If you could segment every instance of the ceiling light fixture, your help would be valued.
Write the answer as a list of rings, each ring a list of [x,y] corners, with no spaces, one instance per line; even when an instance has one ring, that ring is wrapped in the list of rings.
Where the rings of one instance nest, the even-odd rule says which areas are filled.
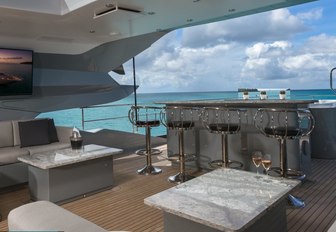
[[[119,5],[117,1],[116,3],[112,4],[105,4],[105,6],[103,9],[99,9],[95,10],[93,18],[95,19],[97,18],[120,10],[121,11],[132,13],[142,14],[143,13],[143,9],[140,9],[135,7],[131,7],[123,5]]]

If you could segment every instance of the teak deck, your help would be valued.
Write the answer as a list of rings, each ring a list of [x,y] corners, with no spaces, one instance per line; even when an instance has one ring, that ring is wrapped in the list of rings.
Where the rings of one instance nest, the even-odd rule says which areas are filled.
[[[164,155],[154,157],[154,163],[163,169],[163,173],[152,176],[141,176],[136,174],[136,170],[144,165],[145,157],[132,154],[122,157],[116,158],[114,162],[114,175],[116,186],[112,189],[76,200],[61,206],[80,216],[87,219],[108,230],[145,231],[163,231],[163,219],[161,211],[150,207],[143,203],[144,198],[174,186],[174,184],[167,182],[167,176],[177,173],[177,167],[171,167],[167,161],[163,157]],[[312,160],[312,176],[300,186],[293,194],[304,199],[306,203],[306,207],[302,209],[287,209],[287,215],[288,231],[318,231],[320,232],[327,231],[330,226],[336,219],[336,160]],[[6,218],[10,210],[21,205],[29,202],[29,192],[26,184],[6,192],[0,192],[0,211],[4,217],[2,222],[0,222],[0,230],[7,231],[7,222]],[[165,145],[160,148],[165,150]]]

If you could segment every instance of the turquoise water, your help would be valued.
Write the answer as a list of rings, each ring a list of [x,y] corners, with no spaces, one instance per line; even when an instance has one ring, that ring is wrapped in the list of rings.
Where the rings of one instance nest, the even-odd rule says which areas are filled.
[[[134,131],[127,117],[129,108],[134,102],[134,96],[130,95],[129,97],[107,105],[117,105],[112,107],[89,108],[84,110],[85,120],[94,120],[102,118],[115,118],[115,119],[100,121],[89,122],[85,123],[85,129],[87,130],[99,128],[103,128],[124,131],[130,132]],[[238,91],[226,91],[224,92],[197,92],[175,93],[147,93],[137,94],[137,101],[138,105],[149,105],[155,102],[190,100],[213,100],[234,99],[238,99]],[[82,130],[82,125],[81,121],[82,117],[82,111],[79,109],[72,109],[68,110],[64,110],[55,112],[43,113],[37,117],[47,117],[54,118],[56,125],[62,125],[71,127],[75,126]],[[306,100],[310,99],[319,100],[336,100],[336,95],[331,90],[321,89],[317,89],[313,90],[291,90],[287,98],[294,99],[302,99]],[[152,135],[157,136],[166,134],[166,129],[162,126],[152,129]],[[252,93],[249,95],[253,98],[257,97],[256,93]],[[136,132],[139,133],[144,134],[145,131],[141,130]]]

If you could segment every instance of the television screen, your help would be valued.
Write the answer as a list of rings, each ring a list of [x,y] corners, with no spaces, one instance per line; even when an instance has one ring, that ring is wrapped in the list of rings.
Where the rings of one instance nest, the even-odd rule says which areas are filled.
[[[32,95],[33,68],[33,51],[29,50],[25,50],[9,49],[0,48],[0,96],[21,95]]]

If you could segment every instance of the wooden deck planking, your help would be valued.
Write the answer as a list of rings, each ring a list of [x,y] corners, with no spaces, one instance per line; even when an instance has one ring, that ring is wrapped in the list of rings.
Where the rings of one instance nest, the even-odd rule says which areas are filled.
[[[154,162],[163,169],[163,173],[152,176],[141,176],[136,174],[136,170],[142,167],[146,158],[132,154],[115,159],[114,164],[114,178],[116,186],[112,189],[82,198],[61,206],[78,215],[91,221],[108,230],[148,231],[163,231],[163,219],[161,211],[148,206],[143,203],[144,198],[174,186],[167,181],[167,177],[178,172],[177,167],[168,167],[161,156],[154,157]],[[336,161],[330,160],[313,160],[312,165],[312,176],[297,189],[293,193],[305,200],[307,206],[303,209],[287,209],[288,231],[326,231],[336,218]],[[23,204],[29,202],[29,194],[27,186],[23,186],[10,193],[0,193],[0,210],[5,219],[10,210]],[[7,221],[3,220],[0,224],[0,230],[7,230]]]
[[[305,200],[306,206],[304,209],[287,209],[288,227],[288,231],[327,231],[335,219],[336,211],[335,209],[336,205],[336,172],[335,174],[336,161],[332,160],[313,160],[313,175],[296,191],[294,191],[294,194],[299,193],[301,198]]]

